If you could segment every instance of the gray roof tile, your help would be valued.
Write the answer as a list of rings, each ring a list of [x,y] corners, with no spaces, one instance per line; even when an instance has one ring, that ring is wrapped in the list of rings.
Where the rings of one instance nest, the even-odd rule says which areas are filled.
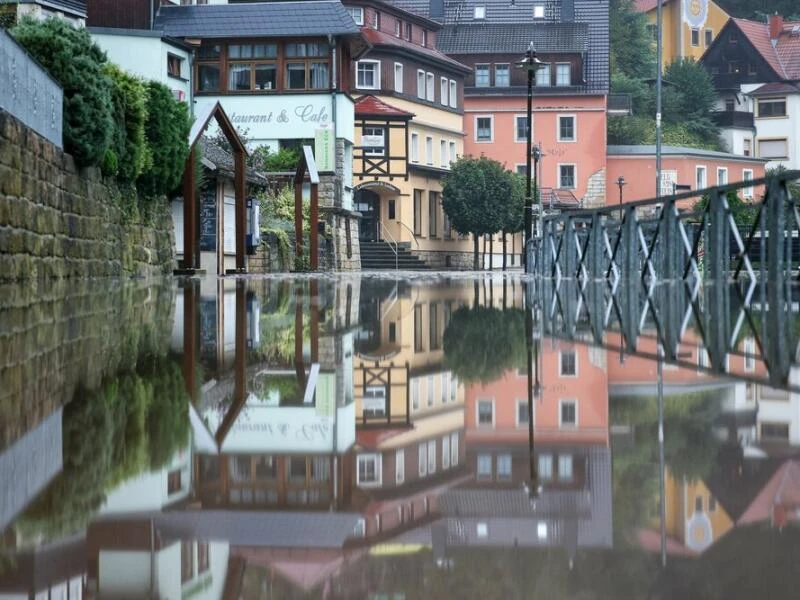
[[[360,30],[339,0],[309,0],[303,1],[247,3],[243,4],[171,6],[161,8],[155,22],[155,28],[163,30],[167,36],[179,38],[192,37],[211,38],[234,37],[268,37],[338,35],[360,35]]]
[[[474,24],[444,27],[438,34],[437,47],[444,53],[454,55],[479,54],[519,53],[522,57],[532,40],[538,53],[576,53],[588,51],[588,25],[584,23],[544,23],[540,24],[528,23],[510,24],[488,23]]]

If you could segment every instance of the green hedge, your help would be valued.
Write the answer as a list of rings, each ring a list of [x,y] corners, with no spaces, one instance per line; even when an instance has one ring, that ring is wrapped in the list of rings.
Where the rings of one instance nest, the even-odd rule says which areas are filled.
[[[112,91],[115,124],[111,146],[107,154],[112,153],[116,158],[116,170],[110,171],[105,167],[104,172],[109,175],[115,175],[119,181],[126,183],[134,182],[152,162],[151,152],[146,140],[145,129],[148,120],[147,105],[147,91],[143,81],[123,71],[116,65],[108,63],[104,65],[104,71],[113,84]]]

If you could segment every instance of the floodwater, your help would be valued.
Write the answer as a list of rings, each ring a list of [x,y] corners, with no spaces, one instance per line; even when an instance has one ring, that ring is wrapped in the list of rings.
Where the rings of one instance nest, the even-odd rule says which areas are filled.
[[[497,598],[798,598],[800,587],[800,372],[796,355],[800,321],[797,290],[737,285],[690,289],[683,284],[631,291],[506,276],[434,275],[396,277],[370,276],[63,282],[0,289],[0,598],[327,599]]]

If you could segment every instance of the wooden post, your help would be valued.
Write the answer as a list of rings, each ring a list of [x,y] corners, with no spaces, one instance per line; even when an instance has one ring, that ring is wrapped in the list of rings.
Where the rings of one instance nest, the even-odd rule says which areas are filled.
[[[295,252],[296,260],[300,263],[303,256],[303,243],[302,234],[303,230],[302,215],[302,179],[299,183],[296,178],[295,183],[295,234],[296,238],[295,245]]]
[[[234,391],[234,405],[243,407],[247,396],[246,385],[246,365],[247,343],[247,314],[245,282],[241,279],[236,280],[235,303],[236,308],[235,321],[235,343],[234,362],[235,368]]]
[[[197,292],[198,281],[189,279],[183,287],[183,372],[186,390],[193,403],[196,399],[198,382],[196,369],[198,358],[199,339],[198,332],[199,319],[198,310],[199,296]]]
[[[318,184],[312,182],[311,186],[310,209],[310,266],[311,270],[317,270],[318,266],[318,241],[317,226],[319,218],[318,193]]]
[[[184,219],[183,228],[184,232],[183,265],[183,269],[194,269],[199,266],[196,261],[197,253],[197,202],[195,189],[196,185],[194,165],[196,154],[196,149],[193,145],[186,160],[184,171],[183,180]]]
[[[236,270],[239,272],[245,272],[245,251],[246,229],[246,210],[245,187],[245,159],[243,150],[235,150],[234,155],[235,171],[234,175],[235,193],[235,232]]]

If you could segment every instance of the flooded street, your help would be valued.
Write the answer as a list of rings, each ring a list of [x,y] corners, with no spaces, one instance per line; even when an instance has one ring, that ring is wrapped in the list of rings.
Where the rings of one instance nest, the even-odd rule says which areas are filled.
[[[478,277],[453,275],[167,279],[157,282],[88,280],[0,288],[0,599],[150,598],[247,599],[577,598],[796,598],[800,584],[800,391],[798,290],[787,289],[783,304],[740,284],[694,289],[666,285],[651,293],[599,289],[498,274]]]

